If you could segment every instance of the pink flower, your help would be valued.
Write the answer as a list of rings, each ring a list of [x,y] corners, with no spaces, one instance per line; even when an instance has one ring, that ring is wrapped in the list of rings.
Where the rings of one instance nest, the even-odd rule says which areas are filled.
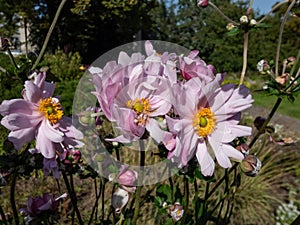
[[[179,56],[180,67],[180,71],[183,77],[187,80],[188,80],[194,77],[198,77],[208,82],[214,79],[215,68],[211,65],[207,65],[204,61],[197,56],[199,52],[200,51],[195,50],[191,51],[189,55],[185,57],[184,56],[180,57]]]
[[[48,212],[49,213],[54,214],[58,212],[59,200],[62,198],[64,198],[68,195],[64,194],[57,198],[53,198],[55,197],[46,193],[41,196],[43,197],[39,196],[34,198],[29,197],[27,203],[27,208],[25,209],[21,209],[21,212],[26,214],[32,217],[36,217],[40,214],[44,212]]]
[[[153,76],[149,76],[142,79],[135,80],[121,90],[115,100],[112,114],[113,121],[117,122],[117,127],[123,134],[113,139],[109,139],[107,140],[128,143],[138,140],[143,136],[146,130],[147,130],[152,138],[159,143],[164,141],[168,132],[162,130],[159,125],[155,117],[167,114],[171,108],[170,97],[170,91],[169,82],[164,78]]]
[[[222,167],[227,168],[231,166],[230,157],[241,161],[244,157],[243,154],[229,144],[232,141],[237,137],[243,136],[247,136],[251,134],[251,128],[249,127],[238,125],[241,116],[240,112],[250,107],[253,100],[247,88],[243,86],[237,88],[233,85],[229,84],[221,87],[219,85],[222,81],[222,74],[217,74],[215,79],[211,82],[207,84],[197,77],[191,79],[181,86],[179,85],[173,88],[174,92],[174,107],[180,118],[174,119],[166,117],[169,130],[176,135],[176,148],[168,155],[173,161],[178,162],[180,167],[187,165],[190,159],[196,156],[200,165],[202,174],[209,177],[213,174],[215,165],[213,158],[208,148],[211,148],[217,161]]]
[[[134,186],[134,184],[138,177],[138,173],[136,171],[129,169],[127,169],[124,165],[123,167],[118,175],[118,183],[119,183],[126,186]]]
[[[63,116],[63,110],[58,98],[52,97],[54,90],[54,84],[45,81],[46,75],[45,73],[41,73],[36,76],[35,81],[25,81],[25,87],[22,93],[23,99],[4,100],[0,106],[0,114],[5,117],[1,120],[1,124],[11,131],[8,136],[9,141],[11,141],[17,150],[21,149],[24,144],[36,139],[36,151],[48,159],[55,158],[56,154],[56,150],[61,150],[69,145],[76,146],[82,146],[81,142],[76,139],[82,139],[82,133],[73,126],[70,118]]]

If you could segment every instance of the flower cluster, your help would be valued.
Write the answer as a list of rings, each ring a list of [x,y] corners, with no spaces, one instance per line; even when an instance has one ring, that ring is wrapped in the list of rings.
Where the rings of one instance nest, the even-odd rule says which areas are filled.
[[[83,138],[83,136],[81,132],[75,128],[72,124],[71,118],[64,116],[63,109],[58,98],[52,97],[55,89],[54,84],[45,81],[46,77],[46,73],[40,73],[35,76],[34,81],[30,80],[26,81],[22,93],[23,99],[4,100],[0,106],[0,114],[5,117],[0,121],[2,125],[11,131],[8,136],[8,140],[12,142],[16,150],[19,150],[26,144],[36,139],[35,148],[30,150],[33,153],[41,153],[44,157],[44,167],[45,171],[52,171],[57,178],[59,175],[55,158],[69,149],[82,146],[84,144],[79,140]]]
[[[93,93],[97,98],[101,108],[107,119],[116,124],[117,128],[121,133],[119,136],[106,140],[124,143],[130,143],[150,136],[155,142],[163,144],[169,151],[168,158],[177,163],[179,167],[186,166],[193,157],[197,157],[203,175],[212,176],[215,166],[214,157],[222,167],[227,168],[231,166],[230,158],[241,161],[245,156],[230,144],[237,137],[251,135],[251,128],[239,125],[242,111],[250,107],[253,100],[247,88],[243,86],[236,87],[232,84],[221,85],[225,75],[220,73],[216,74],[215,69],[212,65],[208,65],[198,56],[198,51],[192,51],[186,56],[165,52],[161,54],[156,51],[150,41],[145,41],[145,47],[146,57],[140,53],[135,53],[130,56],[123,52],[119,54],[118,62],[110,61],[102,68],[90,67],[88,71],[91,75],[95,89]]]

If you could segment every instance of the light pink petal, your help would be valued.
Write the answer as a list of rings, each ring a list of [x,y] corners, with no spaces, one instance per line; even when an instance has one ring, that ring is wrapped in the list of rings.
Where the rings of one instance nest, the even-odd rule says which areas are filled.
[[[219,164],[221,166],[224,168],[232,167],[230,166],[232,165],[228,157],[224,152],[223,145],[220,141],[212,138],[212,136],[208,136],[208,140],[210,145]]]
[[[48,139],[53,142],[58,143],[62,142],[64,139],[64,134],[58,130],[53,128],[53,127],[47,119],[44,119],[41,124],[39,131],[39,135],[42,134]]]
[[[43,120],[44,116],[39,113],[34,113],[38,115],[21,114],[13,113],[6,116],[1,120],[1,124],[8,129],[12,131],[28,128],[33,127],[35,127]]]
[[[34,127],[31,127],[27,128],[15,131],[10,132],[8,136],[8,140],[12,142],[13,143],[15,148],[18,150],[22,148],[24,144],[28,143],[33,140],[34,140],[35,136],[36,128]]]
[[[129,65],[130,61],[130,58],[127,53],[126,53],[122,51],[119,53],[118,61],[118,65],[119,64],[123,66],[125,66]]]
[[[42,98],[42,90],[35,84],[31,81],[26,81],[24,87],[25,85],[25,91],[23,93],[24,99],[30,102],[35,103],[37,104]]]
[[[201,169],[201,173],[205,176],[212,176],[214,172],[215,166],[215,164],[207,149],[205,141],[201,142],[199,140],[196,152],[196,156],[199,163]]]
[[[40,132],[38,132],[36,139],[36,149],[46,158],[50,159],[55,157],[56,155],[56,151],[55,147],[53,143],[45,134],[45,133],[40,130]]]
[[[148,131],[151,137],[158,143],[159,143],[163,142],[166,138],[166,136],[170,133],[161,129],[158,123],[155,119],[152,119],[150,118],[148,123],[146,124],[146,128]]]
[[[149,40],[148,39],[145,43],[145,49],[147,56],[149,56],[153,54],[154,52],[153,46]]]
[[[225,154],[229,157],[236,159],[241,160],[244,158],[244,155],[239,151],[230,145],[228,144],[223,144],[223,150]]]
[[[30,102],[26,101],[22,99],[14,99],[10,100],[5,100],[1,103],[0,108],[0,114],[3,116],[5,116],[12,113],[19,113],[28,114],[32,114],[33,111],[37,111],[37,105],[34,104]]]

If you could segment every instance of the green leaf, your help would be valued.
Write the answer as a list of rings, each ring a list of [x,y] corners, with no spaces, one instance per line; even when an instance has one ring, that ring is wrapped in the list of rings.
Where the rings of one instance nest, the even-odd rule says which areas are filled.
[[[227,34],[229,36],[234,36],[240,33],[240,29],[238,28],[234,28],[230,30]]]
[[[156,193],[156,195],[164,199],[166,202],[171,203],[171,189],[169,185],[165,184],[164,184],[162,185],[161,185],[157,188]]]

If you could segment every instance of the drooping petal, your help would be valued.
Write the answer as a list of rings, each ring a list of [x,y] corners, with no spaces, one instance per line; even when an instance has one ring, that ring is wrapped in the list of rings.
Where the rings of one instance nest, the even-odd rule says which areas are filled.
[[[8,114],[14,113],[31,114],[32,114],[32,112],[37,110],[37,106],[34,104],[23,99],[14,99],[10,100],[5,100],[1,103],[0,108],[0,114],[3,116],[10,115]]]
[[[207,149],[205,141],[201,142],[199,140],[196,152],[196,156],[199,163],[201,169],[201,173],[205,176],[212,176],[215,168],[215,164]]]
[[[43,134],[46,138],[53,142],[58,143],[62,142],[64,139],[64,134],[58,130],[53,127],[47,119],[43,119],[45,120],[42,120],[39,131],[39,134]]]
[[[8,140],[12,142],[14,145],[15,149],[20,150],[23,146],[25,144],[33,140],[34,140],[35,136],[36,127],[30,127],[29,128],[21,129],[22,130],[11,131],[8,136]]]
[[[224,168],[228,168],[232,166],[232,165],[228,157],[224,152],[223,145],[220,141],[213,138],[213,136],[208,136],[208,140],[211,147],[218,162],[218,164]]]
[[[23,114],[13,113],[6,116],[1,120],[1,124],[8,129],[12,131],[28,128],[32,127],[36,127],[43,119],[43,114],[42,116],[39,112],[37,113],[33,112],[33,114],[37,114],[38,115]]]

